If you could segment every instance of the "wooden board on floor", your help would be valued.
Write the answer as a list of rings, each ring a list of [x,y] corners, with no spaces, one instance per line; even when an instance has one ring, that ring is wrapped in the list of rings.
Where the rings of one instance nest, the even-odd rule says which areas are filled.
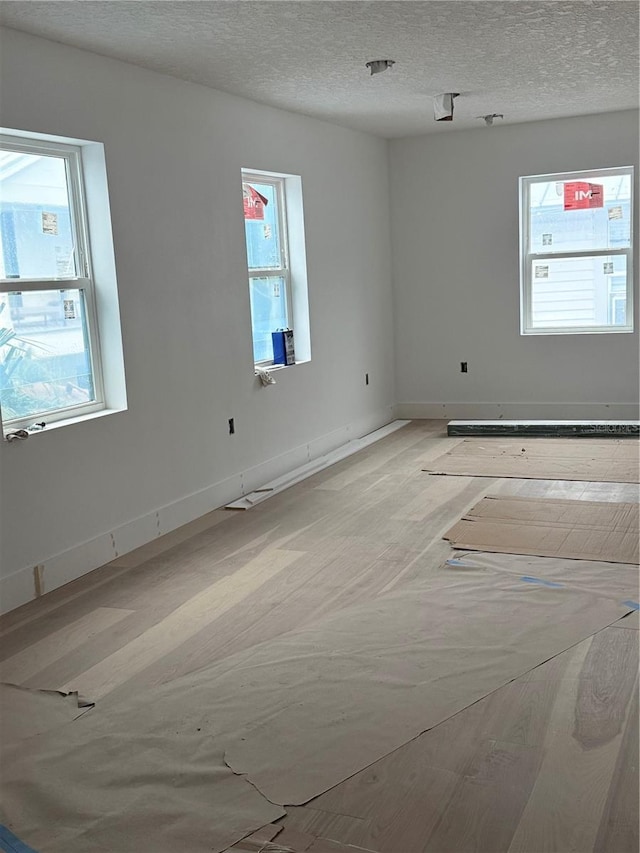
[[[545,498],[503,497],[487,495],[444,535],[455,549],[531,555],[633,564],[639,564],[639,504],[564,500]]]
[[[640,458],[638,441],[632,438],[601,440],[567,438],[563,439],[465,439],[448,452],[433,462],[424,466],[423,470],[433,474],[493,477],[549,479],[623,483],[640,483]]]
[[[134,611],[114,608],[96,608],[71,624],[64,627],[0,662],[0,679],[6,682],[23,684],[33,675],[51,666],[59,659],[71,653],[84,643],[131,615]]]

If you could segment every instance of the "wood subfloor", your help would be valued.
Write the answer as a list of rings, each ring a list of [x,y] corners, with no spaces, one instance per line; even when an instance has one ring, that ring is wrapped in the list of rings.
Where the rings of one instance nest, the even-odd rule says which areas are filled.
[[[638,501],[638,486],[626,484],[431,476],[420,469],[463,439],[446,437],[446,421],[415,421],[372,446],[245,512],[218,510],[0,618],[0,680],[37,688],[76,689],[106,709],[136,687],[160,684],[354,603],[368,600],[414,577],[437,571],[452,551],[442,536],[482,495],[493,494],[609,501]],[[303,807],[291,808],[272,844],[301,851],[360,849],[389,853],[638,853],[638,622],[637,613],[594,635],[468,708]]]

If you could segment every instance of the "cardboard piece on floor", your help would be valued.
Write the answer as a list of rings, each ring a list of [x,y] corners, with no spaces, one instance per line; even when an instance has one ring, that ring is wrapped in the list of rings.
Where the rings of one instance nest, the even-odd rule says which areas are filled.
[[[65,693],[52,690],[36,690],[12,684],[0,683],[0,732],[2,741],[8,744],[13,744],[19,741],[72,722],[92,707],[93,703],[82,699],[77,692]]]
[[[423,468],[431,474],[582,481],[633,483],[640,483],[640,444],[634,439],[551,439],[539,438],[535,439],[465,439],[448,452]]]
[[[640,508],[638,503],[628,502],[597,501],[549,498],[491,495],[487,495],[468,512],[467,516],[517,523],[533,521],[544,523],[550,526],[568,526],[574,528],[629,531],[637,533],[640,529]]]
[[[279,818],[284,811],[271,803],[301,805],[523,673],[620,618],[630,608],[617,600],[578,590],[524,583],[520,577],[487,569],[449,568],[366,603],[345,609],[312,624],[226,658],[210,666],[119,702],[105,698],[98,709],[72,724],[5,750],[4,766],[12,768],[11,779],[3,779],[2,804],[6,824],[17,827],[22,838],[43,853],[82,853],[87,850],[132,853],[151,848],[157,853],[222,851],[253,830]],[[623,600],[633,596],[637,572],[622,566]]]
[[[588,501],[486,496],[444,535],[455,549],[579,559],[634,564],[639,564],[639,505],[634,503],[593,502]]]

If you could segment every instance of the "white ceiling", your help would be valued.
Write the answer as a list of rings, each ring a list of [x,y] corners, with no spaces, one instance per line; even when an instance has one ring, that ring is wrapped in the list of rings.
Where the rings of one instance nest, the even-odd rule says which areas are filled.
[[[489,113],[504,113],[504,124],[638,107],[639,3],[626,0],[603,2],[543,2],[476,0],[418,1],[279,0],[85,0],[4,0],[0,5],[1,24],[278,107],[316,117],[386,137],[396,137],[484,125],[477,117]],[[459,92],[453,123],[434,122],[432,96],[449,91]],[[394,68],[371,77],[365,66],[367,60],[395,59]]]

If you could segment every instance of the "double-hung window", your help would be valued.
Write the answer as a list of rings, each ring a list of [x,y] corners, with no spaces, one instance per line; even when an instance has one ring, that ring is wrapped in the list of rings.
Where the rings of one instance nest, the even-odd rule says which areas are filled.
[[[50,423],[104,409],[94,287],[89,247],[80,146],[12,135],[0,137],[0,409],[4,428],[28,427],[38,422]]]
[[[521,275],[521,333],[526,334],[552,334],[628,332],[633,330],[632,222],[633,200],[633,168],[625,167],[582,172],[525,177],[520,179]]]
[[[247,253],[254,362],[258,364],[269,364],[273,362],[272,332],[293,328],[293,305],[288,244],[287,214],[285,199],[285,178],[242,171],[245,232]]]

